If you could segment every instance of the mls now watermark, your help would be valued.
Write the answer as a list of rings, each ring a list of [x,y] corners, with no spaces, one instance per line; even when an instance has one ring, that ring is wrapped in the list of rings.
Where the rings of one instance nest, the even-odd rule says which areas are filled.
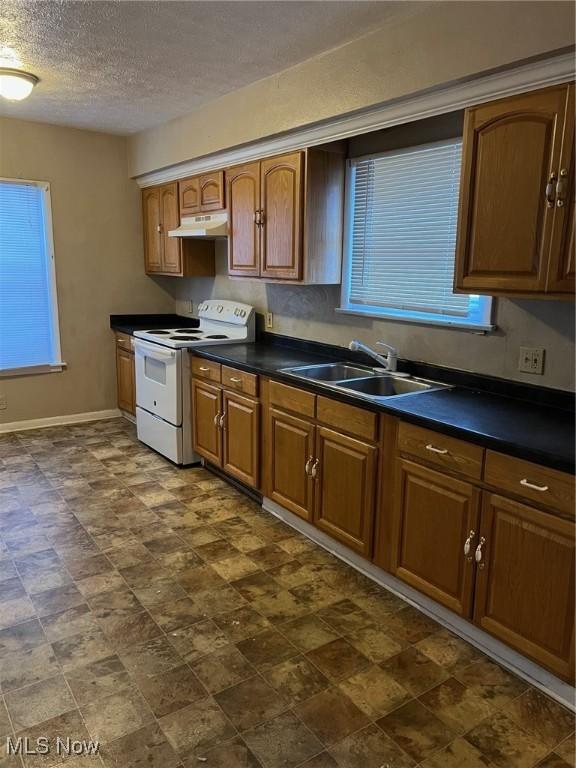
[[[53,754],[67,756],[94,755],[99,753],[99,741],[83,740],[76,740],[68,737],[64,738],[58,736],[54,739],[42,736],[35,739],[24,737],[13,738],[9,736],[6,740],[6,750],[8,755],[44,755]]]

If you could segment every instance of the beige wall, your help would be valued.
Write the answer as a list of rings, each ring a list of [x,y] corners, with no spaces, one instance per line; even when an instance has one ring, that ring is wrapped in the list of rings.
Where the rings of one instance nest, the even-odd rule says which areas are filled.
[[[133,136],[129,141],[131,175],[137,175],[330,118],[469,77],[485,71],[574,45],[574,4],[570,2],[500,2],[437,2],[426,5],[416,14],[390,24],[368,35],[283,72],[231,93],[185,116]]]
[[[8,408],[0,412],[0,423],[116,408],[114,347],[109,326],[110,313],[172,311],[173,301],[167,292],[143,273],[140,195],[135,183],[127,177],[126,139],[109,135],[17,120],[1,119],[0,124],[0,176],[50,181],[51,187],[59,311],[63,359],[68,364],[65,372],[0,379],[0,392],[7,396]]]
[[[251,280],[231,280],[226,277],[226,245],[220,243],[216,278],[175,281],[172,285],[178,310],[182,315],[188,312],[190,298],[197,304],[200,300],[212,297],[237,299],[254,305],[259,312],[273,311],[275,333],[344,346],[354,337],[372,345],[380,339],[398,347],[402,357],[560,389],[574,390],[574,306],[571,302],[536,300],[496,300],[494,318],[499,329],[492,334],[480,335],[460,330],[378,320],[334,313],[334,309],[339,305],[340,286],[291,287],[286,285],[267,285]],[[545,374],[541,376],[520,373],[517,369],[520,346],[541,346],[546,349]]]

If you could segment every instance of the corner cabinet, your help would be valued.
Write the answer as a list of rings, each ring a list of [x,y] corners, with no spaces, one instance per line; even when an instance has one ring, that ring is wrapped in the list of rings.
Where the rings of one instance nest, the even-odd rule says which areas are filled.
[[[567,295],[574,292],[574,84],[570,83],[524,94],[467,109],[465,113],[460,201],[456,255],[455,292],[548,297]]]
[[[213,241],[202,240],[194,241],[183,238],[169,236],[168,232],[178,227],[180,223],[178,183],[174,183],[143,189],[142,194],[144,237],[144,250],[145,270],[148,275],[191,276],[211,276],[215,275],[214,246]]]
[[[285,282],[319,284],[338,284],[341,279],[345,160],[342,152],[313,148],[227,169],[226,182],[229,217],[228,272],[231,276],[258,278],[271,282]]]

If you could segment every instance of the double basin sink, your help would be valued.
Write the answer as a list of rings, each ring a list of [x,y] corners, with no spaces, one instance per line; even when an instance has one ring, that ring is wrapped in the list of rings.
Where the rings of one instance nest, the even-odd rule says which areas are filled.
[[[281,373],[287,374],[301,380],[312,381],[330,388],[344,391],[358,395],[370,400],[379,401],[394,397],[411,395],[433,390],[449,388],[445,385],[395,372],[384,372],[380,370],[349,363],[338,362],[325,364],[294,367],[281,369]]]

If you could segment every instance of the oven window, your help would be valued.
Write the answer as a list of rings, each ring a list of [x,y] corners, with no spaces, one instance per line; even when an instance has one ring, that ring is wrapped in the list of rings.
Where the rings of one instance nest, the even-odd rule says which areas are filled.
[[[162,385],[166,385],[166,363],[146,355],[144,358],[144,370],[146,378]]]

